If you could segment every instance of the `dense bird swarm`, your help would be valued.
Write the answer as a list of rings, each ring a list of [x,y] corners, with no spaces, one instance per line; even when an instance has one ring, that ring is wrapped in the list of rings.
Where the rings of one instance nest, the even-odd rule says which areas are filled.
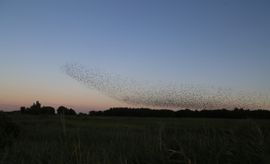
[[[63,67],[65,73],[72,78],[89,87],[95,89],[104,94],[118,100],[134,106],[142,106],[162,108],[174,108],[207,109],[227,108],[230,109],[236,107],[256,109],[269,108],[268,99],[268,95],[256,92],[252,92],[234,91],[236,90],[217,87],[205,87],[197,85],[190,85],[179,84],[181,85],[171,84],[167,85],[161,84],[156,85],[153,83],[144,83],[128,78],[94,69],[88,69],[78,64],[65,64]]]

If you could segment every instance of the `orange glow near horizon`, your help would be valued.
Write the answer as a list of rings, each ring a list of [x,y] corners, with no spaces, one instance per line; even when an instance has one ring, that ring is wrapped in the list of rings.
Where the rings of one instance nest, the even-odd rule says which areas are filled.
[[[6,85],[0,85],[1,92],[0,95],[0,110],[5,110],[9,111],[14,110],[18,110],[22,105],[27,107],[32,105],[36,101],[40,101],[41,104],[45,106],[52,106],[56,108],[62,105],[74,109],[78,112],[87,112],[90,110],[99,110],[106,109],[112,106],[123,106],[123,104],[115,100],[103,95],[99,93],[94,90],[89,89],[76,83],[75,85],[71,85],[70,84],[68,88],[67,85],[57,86],[51,87],[53,86],[48,86],[40,87],[28,85],[19,86],[14,83],[10,83],[4,87]]]

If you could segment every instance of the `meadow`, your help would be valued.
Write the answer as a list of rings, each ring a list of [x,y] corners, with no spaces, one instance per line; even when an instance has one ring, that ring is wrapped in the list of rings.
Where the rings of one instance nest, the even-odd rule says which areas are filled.
[[[18,135],[11,139],[10,144],[0,148],[0,163],[3,164],[179,164],[238,164],[242,163],[249,164],[270,163],[270,120],[256,119],[221,119],[199,118],[153,118],[119,117],[75,116],[63,116],[56,115],[48,116],[13,114],[7,114],[18,129]],[[2,132],[1,137],[7,137]]]

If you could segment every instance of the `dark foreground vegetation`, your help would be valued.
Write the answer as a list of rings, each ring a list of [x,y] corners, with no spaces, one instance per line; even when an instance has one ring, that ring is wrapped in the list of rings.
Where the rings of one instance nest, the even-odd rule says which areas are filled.
[[[269,111],[263,110],[252,110],[235,109],[230,111],[225,109],[209,111],[209,110],[196,111],[186,110],[175,111],[165,110],[154,110],[143,108],[139,109],[125,108],[114,108],[104,111],[93,111],[88,114],[78,114],[72,109],[61,106],[56,110],[52,107],[42,106],[38,101],[28,108],[22,107],[20,111],[10,112],[0,112],[0,164],[117,164],[237,164],[241,163],[250,164],[266,164],[270,163],[270,119],[264,119],[269,118]]]
[[[189,118],[152,118],[118,117],[99,117],[60,115],[34,115],[15,113],[1,114],[1,132],[0,163],[3,164],[179,164],[241,164],[239,163],[251,164],[270,163],[270,120],[260,119],[227,119]]]
[[[17,138],[19,134],[19,129],[17,125],[8,117],[6,115],[4,112],[0,112],[0,144],[0,150],[6,147],[6,146],[10,146],[15,138]]]

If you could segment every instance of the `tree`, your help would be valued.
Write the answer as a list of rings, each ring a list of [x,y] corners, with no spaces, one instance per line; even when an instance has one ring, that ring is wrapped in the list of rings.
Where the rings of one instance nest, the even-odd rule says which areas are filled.
[[[57,110],[57,114],[72,115],[76,115],[76,112],[71,108],[69,109],[64,106],[60,106]]]
[[[24,114],[55,114],[55,109],[52,107],[48,106],[44,106],[42,107],[41,103],[38,101],[37,101],[29,108],[21,107],[20,112]]]
[[[20,109],[20,112],[23,113],[27,113],[26,109],[23,105]]]
[[[49,106],[45,106],[41,108],[42,114],[55,114],[55,109],[53,107]]]
[[[29,108],[34,110],[36,110],[34,109],[39,110],[41,107],[41,105],[39,101],[36,101],[36,103],[32,103],[34,104]]]

